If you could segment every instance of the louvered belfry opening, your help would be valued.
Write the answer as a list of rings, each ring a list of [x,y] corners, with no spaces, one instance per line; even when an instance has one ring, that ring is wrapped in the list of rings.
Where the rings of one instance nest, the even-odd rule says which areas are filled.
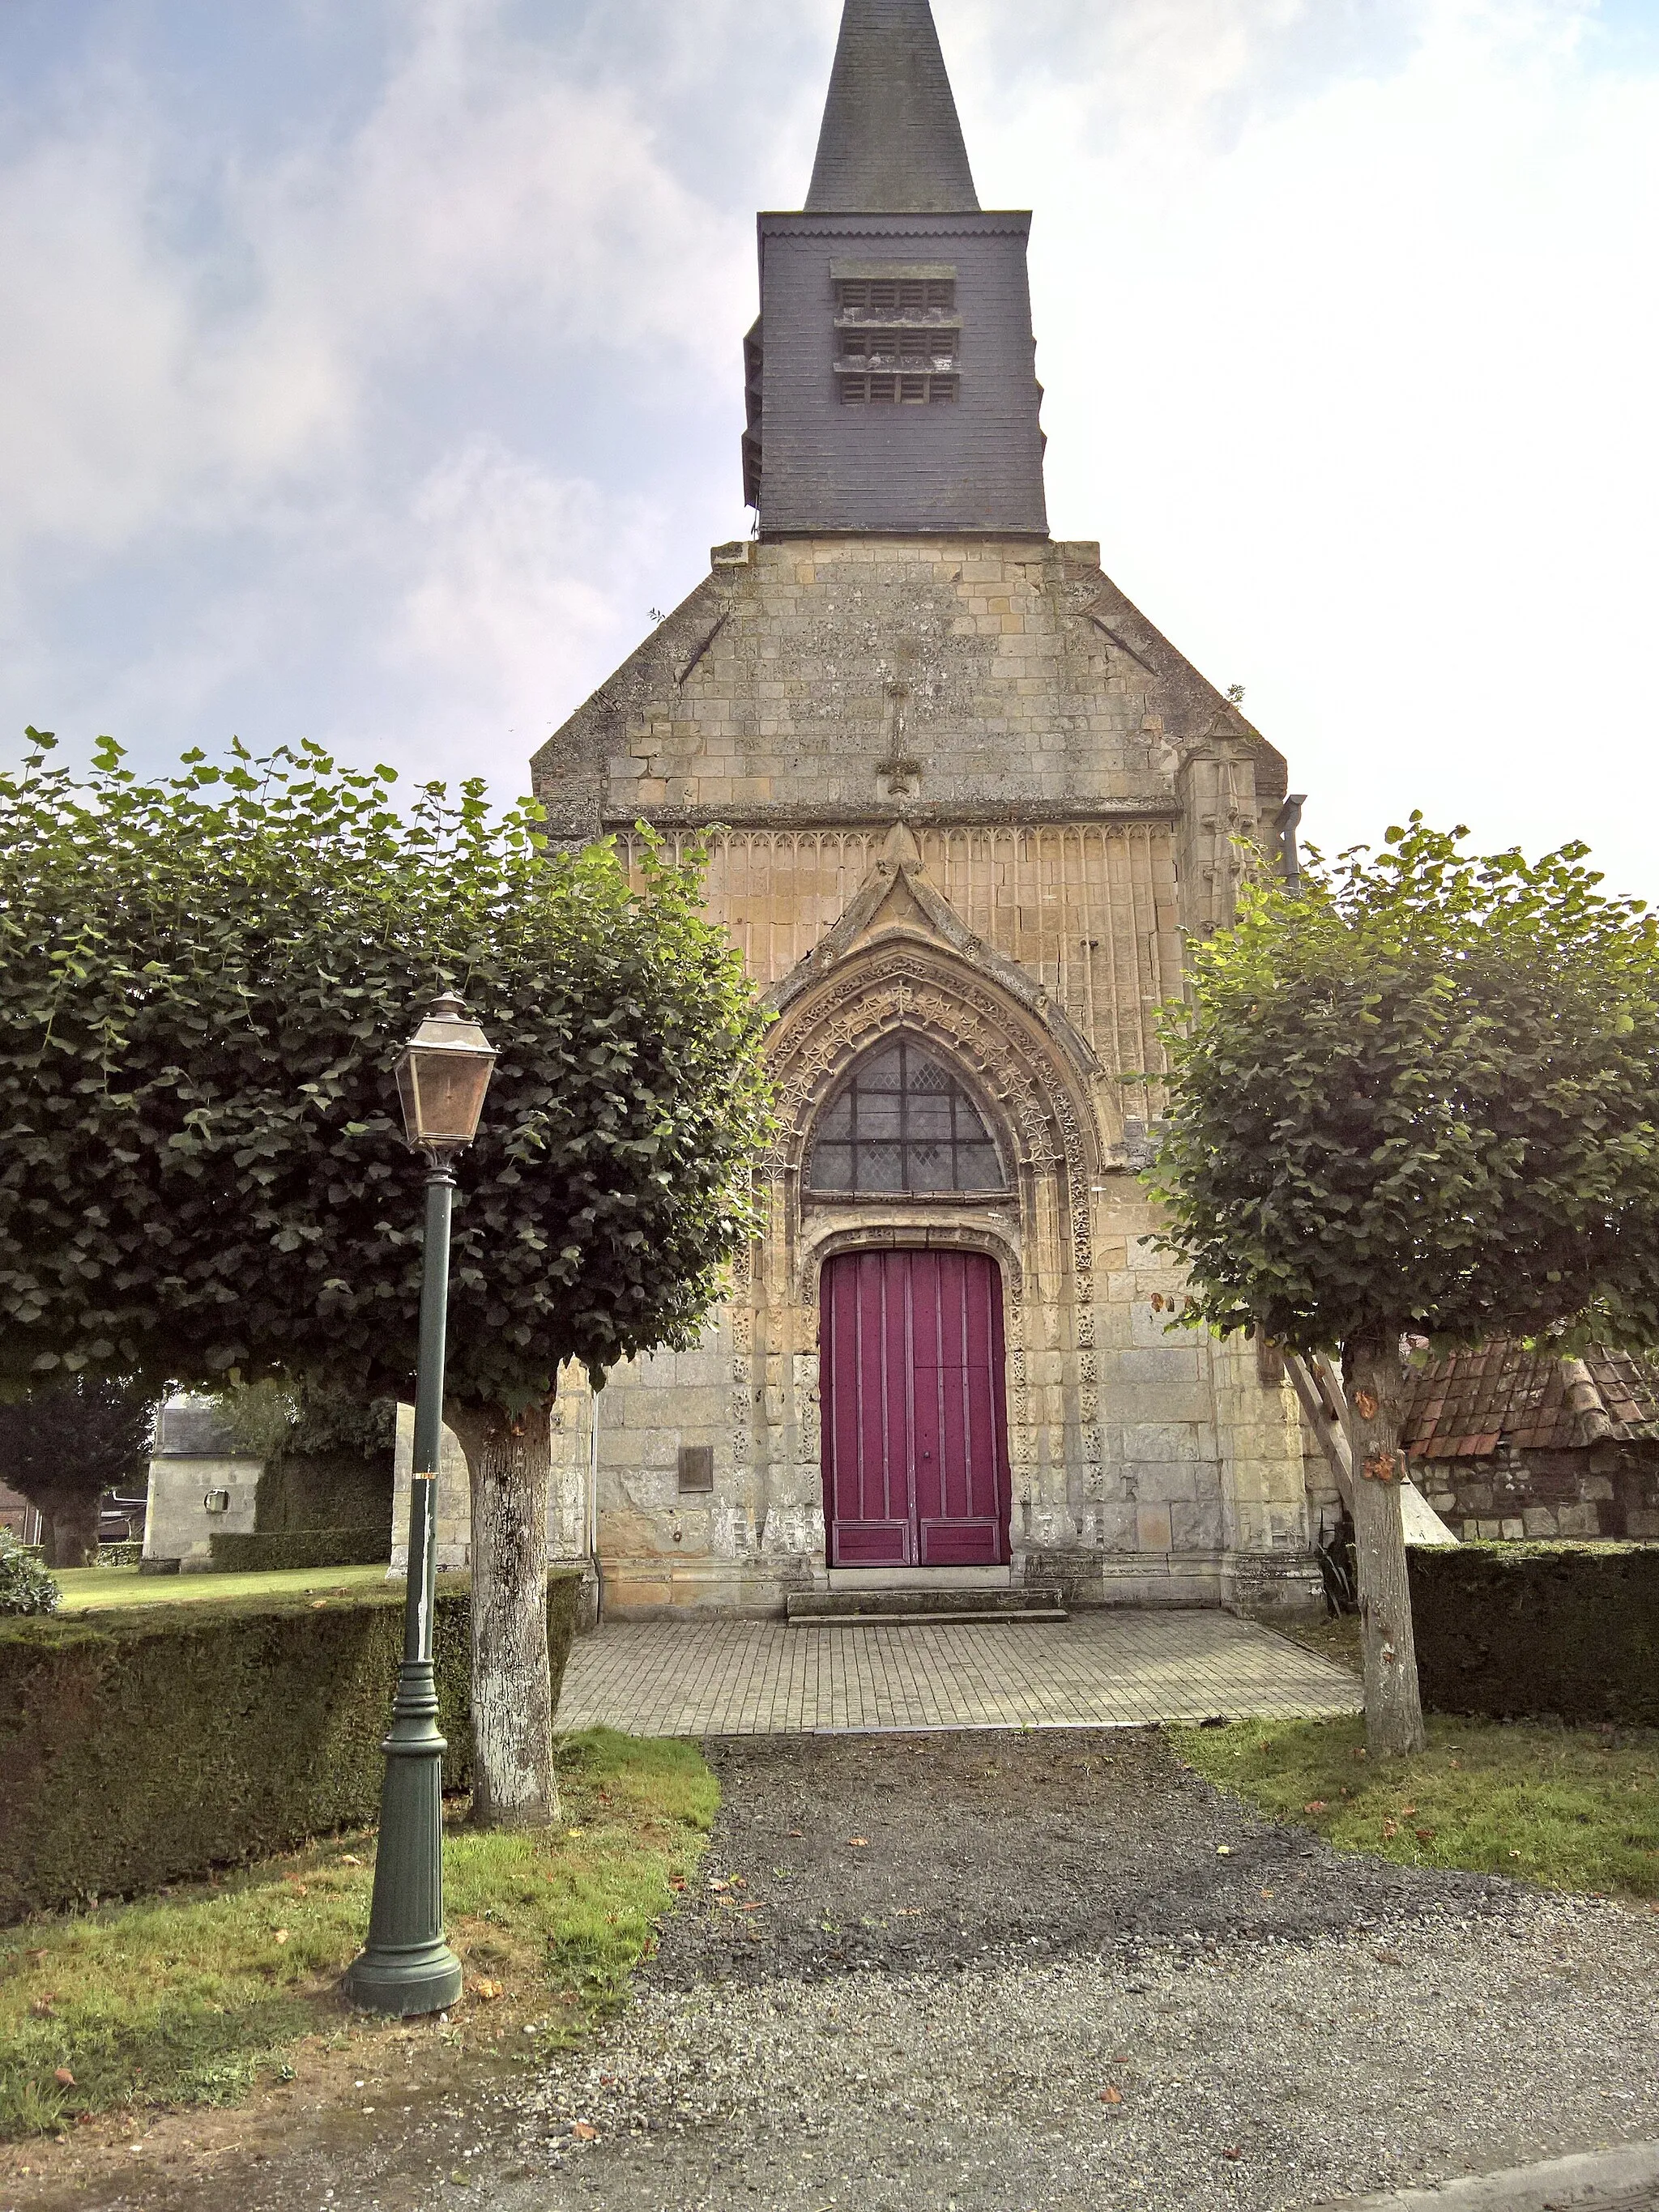
[[[956,305],[956,268],[951,264],[831,264],[835,301],[834,368],[842,404],[926,404],[957,398],[962,331]]]
[[[1008,1184],[998,1147],[979,1109],[961,1081],[926,1046],[902,1038],[861,1060],[826,1108],[815,1134],[805,1178],[808,1190],[828,1195],[933,1195],[1002,1191]]]

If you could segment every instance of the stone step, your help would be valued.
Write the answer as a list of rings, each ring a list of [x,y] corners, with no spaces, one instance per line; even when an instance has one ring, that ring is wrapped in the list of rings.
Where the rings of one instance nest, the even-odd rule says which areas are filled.
[[[1029,1586],[1000,1590],[971,1587],[957,1589],[931,1587],[790,1593],[786,1599],[786,1619],[793,1625],[837,1626],[947,1621],[1001,1622],[1059,1621],[1068,1617],[1058,1588]]]

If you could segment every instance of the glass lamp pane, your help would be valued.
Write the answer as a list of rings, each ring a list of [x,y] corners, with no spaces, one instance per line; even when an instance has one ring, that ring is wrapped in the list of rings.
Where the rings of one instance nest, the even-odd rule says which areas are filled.
[[[468,1054],[441,1050],[422,1051],[417,1048],[415,1055],[422,1137],[424,1141],[469,1142],[476,1133],[491,1064]]]

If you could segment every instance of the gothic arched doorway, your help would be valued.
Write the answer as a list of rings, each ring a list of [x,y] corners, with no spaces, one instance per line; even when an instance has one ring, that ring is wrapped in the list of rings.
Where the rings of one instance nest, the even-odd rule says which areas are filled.
[[[1011,1484],[1006,1440],[1001,1281],[994,1260],[974,1251],[879,1248],[848,1251],[828,1259],[822,1271],[820,1352],[824,1496],[829,1564],[834,1567],[1002,1565],[1008,1562]]]
[[[981,1252],[931,1244],[918,1249],[895,1249],[890,1232],[878,1248],[854,1249],[829,1258],[820,1273],[820,1376],[827,1559],[830,1567],[964,1567],[1007,1565],[1011,1493],[1005,1400],[1002,1281],[995,1261]],[[979,1105],[951,1066],[926,1040],[900,1033],[860,1058],[827,1103],[814,1131],[803,1177],[807,1198],[860,1209],[896,1198],[942,1206],[991,1198],[1009,1190],[1002,1150]]]

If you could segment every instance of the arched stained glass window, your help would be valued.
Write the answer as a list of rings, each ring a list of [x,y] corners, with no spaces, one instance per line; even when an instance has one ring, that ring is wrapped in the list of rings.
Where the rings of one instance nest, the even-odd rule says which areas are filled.
[[[815,1135],[807,1169],[806,1188],[825,1193],[936,1194],[1000,1190],[1006,1182],[994,1141],[965,1088],[920,1045],[901,1039],[861,1060],[824,1111]]]

